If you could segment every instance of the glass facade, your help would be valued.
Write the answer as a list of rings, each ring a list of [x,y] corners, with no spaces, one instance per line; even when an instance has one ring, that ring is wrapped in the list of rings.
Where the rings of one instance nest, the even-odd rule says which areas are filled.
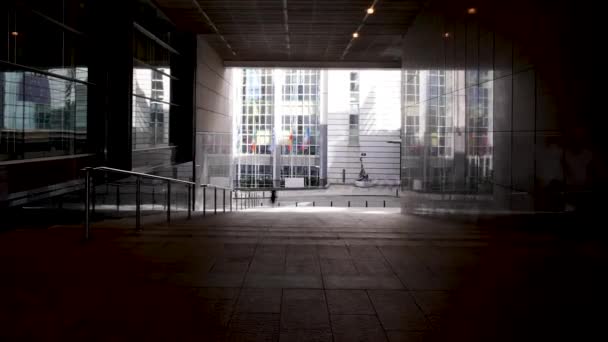
[[[359,126],[360,104],[359,76],[359,72],[350,72],[349,89],[350,112],[349,113],[349,145],[354,146],[359,146]]]
[[[413,70],[405,69],[403,73],[403,101],[404,107],[402,159],[402,184],[406,188],[418,191],[443,192],[491,192],[491,187],[483,185],[490,183],[492,175],[492,113],[491,108],[493,90],[491,82],[465,87],[465,79],[472,76],[461,70]]]
[[[284,187],[286,178],[302,178],[304,186],[318,186],[319,182],[320,151],[319,140],[320,106],[320,70],[276,69],[242,69],[242,76],[239,118],[237,120],[238,137],[236,179],[236,187],[272,187],[276,183]]]
[[[89,85],[86,52],[86,35],[81,31],[84,26],[82,19],[86,2],[64,1],[33,1],[28,8],[8,5],[0,17],[0,31],[6,39],[0,54],[0,151],[0,161],[16,160],[81,154],[87,152],[87,117]]]
[[[133,55],[134,53],[132,108],[133,121],[132,128],[132,149],[137,150],[169,146],[169,122],[171,110],[174,106],[171,102],[171,87],[176,78],[171,75],[171,61],[173,54],[162,44],[158,43],[159,38],[151,37],[149,31],[136,24],[133,36]]]
[[[319,165],[318,158],[320,151],[318,143],[320,116],[320,96],[319,92],[320,76],[320,70],[285,70],[285,81],[282,92],[281,127],[283,139],[281,153],[281,180],[283,185],[286,178],[304,178],[304,186],[319,186]]]

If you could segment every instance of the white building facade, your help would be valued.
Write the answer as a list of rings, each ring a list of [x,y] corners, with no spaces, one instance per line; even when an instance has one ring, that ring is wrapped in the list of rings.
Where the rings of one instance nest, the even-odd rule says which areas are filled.
[[[400,141],[401,109],[401,70],[383,70],[365,69],[363,70],[328,70],[327,103],[327,179],[329,184],[353,184],[358,177],[361,169],[361,161],[372,183],[376,185],[399,185],[400,145],[388,142]]]

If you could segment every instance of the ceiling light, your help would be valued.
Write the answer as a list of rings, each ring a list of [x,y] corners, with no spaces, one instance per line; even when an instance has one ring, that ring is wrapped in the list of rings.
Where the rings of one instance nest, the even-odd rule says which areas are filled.
[[[449,32],[445,32],[443,35],[444,38],[449,38],[450,37],[450,33]]]
[[[356,33],[353,33],[352,37],[353,35],[353,38],[358,38],[359,37],[359,33],[358,32],[354,32]]]
[[[373,9],[375,8],[371,7],[367,9],[367,13],[369,14],[373,14],[375,10]]]
[[[12,34],[10,35],[14,36],[18,36],[20,34],[16,31],[14,31],[10,33]]]
[[[473,7],[472,8],[468,8],[467,13],[470,14],[475,14],[477,13],[477,9]]]

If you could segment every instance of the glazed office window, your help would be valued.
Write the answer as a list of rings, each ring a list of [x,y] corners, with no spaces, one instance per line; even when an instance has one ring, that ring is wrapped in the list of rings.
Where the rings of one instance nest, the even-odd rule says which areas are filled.
[[[272,179],[273,178],[272,167],[271,165],[261,165],[241,164],[239,171],[239,176],[237,180],[237,187],[252,187],[257,188],[272,187],[273,184]]]
[[[349,88],[350,94],[349,98],[350,100],[349,127],[349,145],[354,146],[358,146],[360,142],[359,141],[359,119],[360,111],[359,102],[360,104],[359,80],[360,76],[358,72],[350,72],[350,90]]]
[[[429,94],[429,99],[427,102],[427,115],[426,119],[427,123],[426,127],[427,137],[430,147],[430,156],[441,157],[448,157],[452,155],[452,140],[451,136],[452,128],[452,122],[451,117],[447,111],[446,104],[446,73],[442,70],[430,70],[428,86]]]
[[[315,156],[319,152],[318,137],[318,127],[320,111],[320,97],[319,92],[320,72],[317,70],[303,70],[291,69],[285,71],[285,81],[282,90],[282,104],[281,127],[283,140],[280,142],[281,148],[282,155]]]
[[[404,79],[404,106],[416,105],[419,101],[420,88],[419,90],[420,85],[419,78],[420,80],[419,70],[405,70],[403,75]]]
[[[241,124],[239,130],[241,144],[240,149],[241,154],[270,154],[271,137],[274,111],[274,89],[272,69],[243,69],[241,100]]]
[[[133,33],[133,57],[132,110],[132,150],[138,150],[151,148],[166,147],[170,146],[169,127],[171,113],[175,105],[171,101],[172,84],[180,80],[171,75],[171,60],[176,57],[167,45],[158,37],[152,38],[150,31],[135,23]]]
[[[87,153],[87,127],[88,105],[88,67],[86,57],[86,37],[81,26],[75,24],[81,16],[80,7],[76,2],[68,1],[51,13],[43,1],[33,1],[26,7],[15,7],[3,6],[0,10],[0,34],[6,38],[0,56],[4,67],[0,74],[0,161],[49,157]]]

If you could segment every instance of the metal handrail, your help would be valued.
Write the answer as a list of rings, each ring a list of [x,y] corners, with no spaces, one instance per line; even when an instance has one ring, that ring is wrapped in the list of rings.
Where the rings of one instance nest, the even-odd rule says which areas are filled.
[[[91,188],[92,178],[91,173],[96,171],[107,172],[111,172],[136,177],[136,229],[141,231],[141,179],[144,178],[160,180],[167,182],[167,222],[170,222],[171,218],[171,183],[176,183],[188,185],[188,218],[191,218],[191,213],[194,203],[192,193],[192,189],[196,184],[196,183],[188,181],[153,175],[137,172],[106,167],[100,166],[102,167],[87,167],[81,170],[85,172],[85,240],[88,240],[90,236],[90,222],[91,200]]]
[[[147,178],[162,180],[178,183],[193,185],[196,185],[196,183],[172,178],[147,174],[143,173],[124,170],[107,167],[88,167],[81,170],[86,171],[87,169],[95,171],[108,171],[123,174],[142,177]]]
[[[167,211],[166,216],[169,223],[171,220],[171,183],[185,184],[188,188],[188,219],[190,219],[195,202],[193,192],[197,184],[193,182],[166,177],[153,175],[137,172],[101,166],[99,167],[87,167],[81,170],[85,172],[85,240],[89,240],[91,204],[94,212],[95,208],[95,187],[91,188],[93,178],[92,173],[97,171],[102,172],[111,172],[136,177],[136,194],[136,229],[141,231],[141,179],[145,178],[159,180],[167,183],[167,201],[166,205]],[[218,197],[217,190],[220,189],[223,203],[222,212],[226,212],[226,191],[229,191],[229,205],[230,211],[233,211],[233,194],[234,190],[231,188],[219,186],[211,184],[199,184],[203,191],[203,207],[202,212],[204,217],[206,214],[206,192],[207,188],[214,188],[214,205],[213,212],[217,215],[217,207]],[[117,207],[120,199],[117,189]],[[93,202],[91,202],[91,193],[93,193]],[[121,187],[117,183],[116,186]]]

